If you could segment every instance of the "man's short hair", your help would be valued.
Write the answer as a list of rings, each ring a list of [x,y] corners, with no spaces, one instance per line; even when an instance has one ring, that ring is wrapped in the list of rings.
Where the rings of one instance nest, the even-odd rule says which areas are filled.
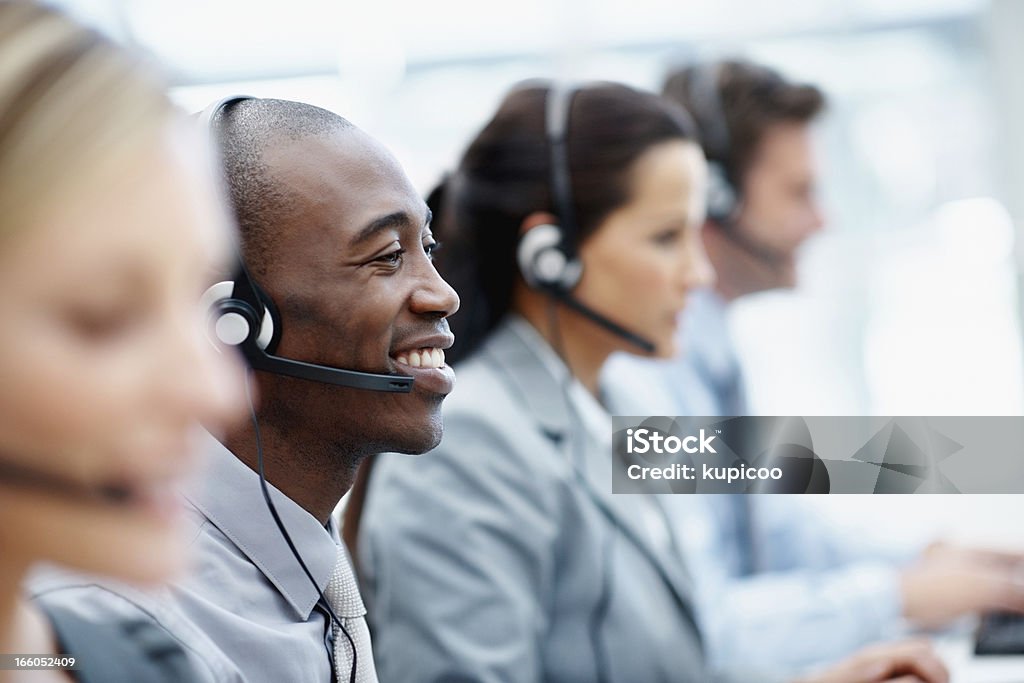
[[[324,136],[355,127],[349,121],[332,112],[309,104],[275,99],[245,99],[229,105],[219,112],[213,123],[224,171],[224,180],[239,227],[243,257],[249,269],[257,278],[265,273],[280,236],[276,226],[295,206],[295,198],[274,179],[273,172],[264,159],[264,153],[269,146],[278,142]]]
[[[767,130],[777,123],[809,123],[819,115],[825,105],[825,95],[812,84],[793,83],[773,69],[742,60],[723,60],[716,62],[690,66],[670,72],[663,87],[663,96],[686,107],[696,120],[706,156],[722,165],[731,182],[738,186],[752,163]]]

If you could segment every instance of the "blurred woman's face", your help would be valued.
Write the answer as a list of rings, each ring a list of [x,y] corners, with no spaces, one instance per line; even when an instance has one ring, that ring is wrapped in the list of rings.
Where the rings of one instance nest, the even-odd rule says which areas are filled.
[[[704,252],[700,232],[703,221],[706,168],[700,148],[694,143],[676,140],[654,145],[636,161],[630,172],[630,200],[610,214],[594,233],[583,242],[579,252],[584,265],[583,276],[576,290],[577,296],[628,329],[652,341],[656,345],[655,356],[668,357],[674,354],[677,324],[689,291],[713,283],[713,271]],[[614,348],[635,353],[638,349],[602,330]]]
[[[229,229],[196,138],[176,124],[102,173],[77,183],[75,188],[49,202],[40,218],[0,240],[0,459],[68,479],[94,491],[115,487],[124,493],[120,502],[101,496],[72,495],[0,482],[0,544],[8,558],[55,561],[82,570],[140,582],[164,581],[182,567],[184,543],[180,533],[181,511],[173,491],[194,465],[192,441],[198,419],[220,427],[241,408],[242,376],[234,358],[221,356],[204,337],[204,312],[199,309],[200,295],[230,251]]]

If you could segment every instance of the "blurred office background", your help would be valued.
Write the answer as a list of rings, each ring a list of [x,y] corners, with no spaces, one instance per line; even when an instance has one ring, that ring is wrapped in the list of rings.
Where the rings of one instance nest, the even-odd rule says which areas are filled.
[[[794,0],[783,4],[743,0],[684,2],[677,0],[518,0],[501,4],[471,0],[276,1],[66,0],[61,3],[123,40],[150,51],[171,69],[175,98],[191,111],[231,92],[304,100],[339,112],[390,145],[424,192],[440,177],[512,83],[535,76],[614,79],[657,90],[668,67],[691,60],[738,54],[773,65],[794,78],[815,82],[827,91],[831,105],[820,131],[823,199],[829,220],[828,231],[806,247],[802,285],[796,292],[759,295],[739,306],[733,321],[756,413],[772,415],[1024,415],[1020,288],[1024,257],[1017,235],[1024,218],[1024,0]],[[908,534],[926,526],[960,535],[977,533],[970,521],[999,520],[1024,544],[1018,497],[916,501]],[[900,515],[909,502],[898,499],[825,503],[831,513],[866,524]]]

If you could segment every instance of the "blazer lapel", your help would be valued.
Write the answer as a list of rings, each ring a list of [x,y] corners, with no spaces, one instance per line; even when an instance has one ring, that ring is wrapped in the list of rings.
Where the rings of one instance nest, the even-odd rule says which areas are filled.
[[[611,452],[595,453],[595,449],[606,450],[593,441],[582,422],[572,416],[559,378],[555,377],[536,353],[508,323],[504,323],[492,335],[480,352],[485,355],[501,379],[522,402],[541,430],[563,452],[578,474],[583,489],[612,524],[617,527],[649,560],[666,582],[687,617],[699,634],[692,604],[693,582],[685,568],[682,556],[669,554],[656,546],[643,526],[642,494],[611,494]],[[578,446],[573,439],[583,439],[582,458],[577,455]],[[655,500],[659,512],[663,507]]]
[[[522,403],[547,437],[563,446],[570,431],[571,418],[559,379],[553,375],[538,356],[513,328],[510,322],[506,321],[495,330],[481,349],[480,354],[487,357],[489,365]]]
[[[693,581],[686,568],[684,558],[672,532],[671,524],[657,496],[652,494],[611,494],[612,470],[611,452],[603,444],[599,446],[588,440],[587,444],[589,449],[600,448],[606,452],[597,457],[586,458],[586,492],[607,517],[611,520],[654,565],[674,594],[679,604],[698,633],[699,629],[693,613]],[[645,517],[652,514],[663,515],[670,549],[657,544],[644,524]]]

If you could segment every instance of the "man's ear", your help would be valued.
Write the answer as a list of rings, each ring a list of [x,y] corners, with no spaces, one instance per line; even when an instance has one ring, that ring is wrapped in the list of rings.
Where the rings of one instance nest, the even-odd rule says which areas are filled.
[[[559,221],[553,213],[537,211],[532,213],[525,217],[521,224],[519,232],[520,237],[536,227],[542,225],[559,225]]]

